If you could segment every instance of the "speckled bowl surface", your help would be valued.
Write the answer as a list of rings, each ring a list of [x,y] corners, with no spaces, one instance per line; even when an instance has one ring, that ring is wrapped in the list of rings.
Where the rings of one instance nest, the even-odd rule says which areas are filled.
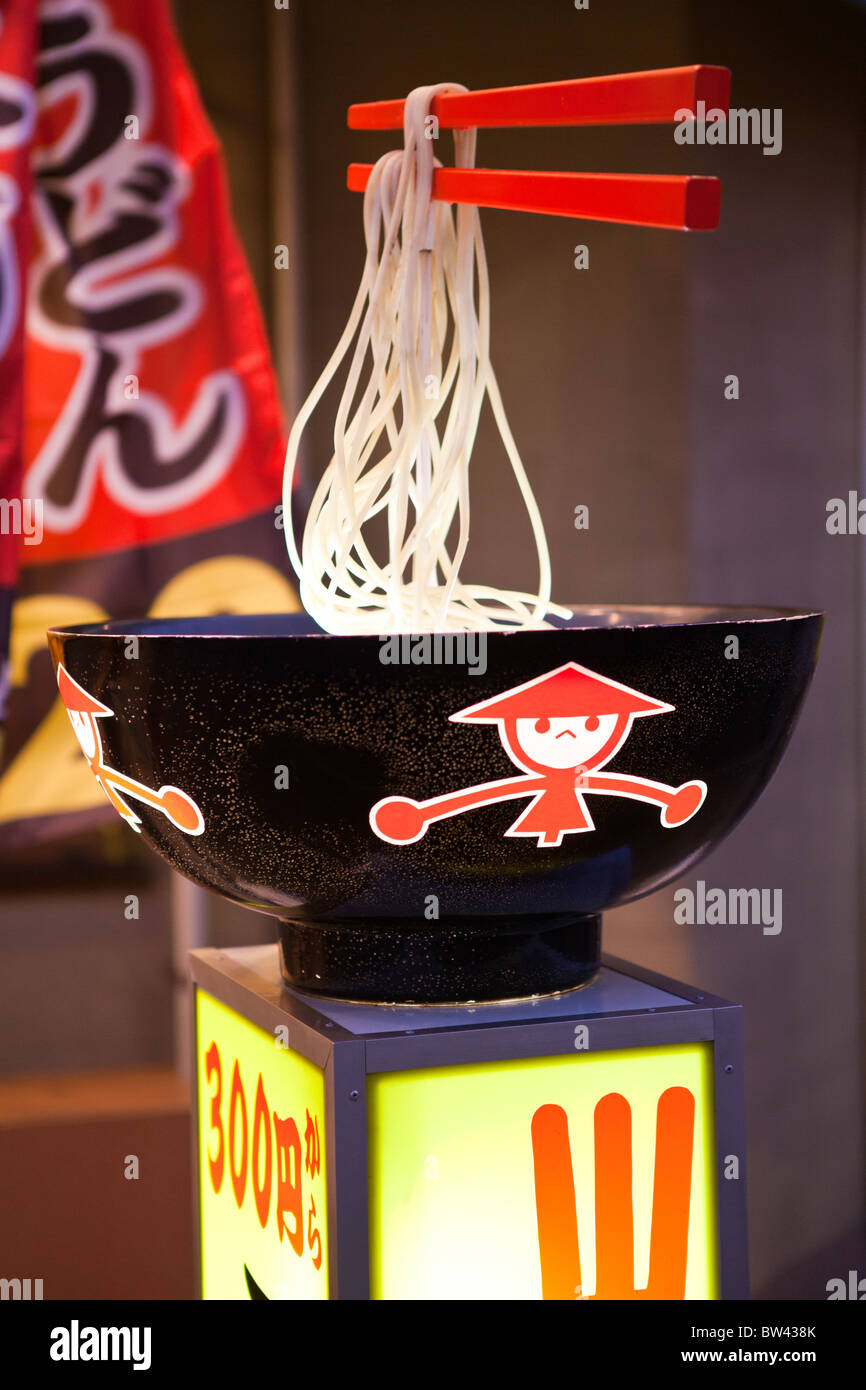
[[[174,868],[221,894],[279,919],[284,974],[301,988],[365,999],[434,1001],[504,997],[571,987],[586,979],[598,962],[600,912],[658,888],[693,865],[731,829],[763,789],[785,747],[815,666],[822,616],[777,608],[585,608],[556,630],[486,633],[484,643],[433,642],[325,635],[304,615],[133,621],[53,629],[48,636],[61,690],[82,749],[117,809]]]

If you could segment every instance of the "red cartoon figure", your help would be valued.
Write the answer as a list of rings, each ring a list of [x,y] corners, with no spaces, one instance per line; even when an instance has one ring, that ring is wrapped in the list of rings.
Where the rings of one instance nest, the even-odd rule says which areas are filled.
[[[140,833],[140,819],[122,797],[131,797],[161,811],[172,824],[187,834],[198,835],[204,831],[204,819],[198,805],[185,793],[174,786],[163,786],[157,792],[105,765],[98,719],[113,716],[114,711],[90,695],[73,679],[61,664],[57,671],[59,691],[78,741],[90,768],[112,805],[134,830]]]
[[[539,847],[559,846],[565,834],[592,831],[595,827],[584,800],[586,793],[628,797],[660,805],[662,826],[670,828],[686,823],[701,807],[708,791],[704,781],[690,781],[677,788],[632,775],[598,772],[626,742],[635,718],[672,712],[673,706],[652,699],[572,662],[528,682],[449,716],[454,722],[497,723],[499,736],[508,755],[525,775],[482,784],[420,802],[394,795],[380,800],[370,811],[370,825],[380,838],[394,844],[411,843],[423,837],[430,823],[487,804],[529,796],[533,799],[505,834],[509,836],[537,836]]]

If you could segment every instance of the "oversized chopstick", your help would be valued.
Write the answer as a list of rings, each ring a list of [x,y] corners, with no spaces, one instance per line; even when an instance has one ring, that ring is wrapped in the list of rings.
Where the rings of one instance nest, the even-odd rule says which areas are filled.
[[[716,108],[728,112],[731,74],[727,68],[705,64],[639,72],[440,95],[433,99],[430,110],[444,130],[465,127],[509,127],[661,123],[674,121],[679,110],[697,111],[697,101],[703,101],[706,109]],[[389,130],[402,128],[404,99],[353,104],[348,110],[348,126],[356,130]]]
[[[483,207],[551,214],[631,225],[684,230],[712,230],[719,225],[721,182],[713,177],[579,173],[557,173],[502,170],[438,168],[434,171],[432,194],[434,199]],[[351,164],[348,169],[347,185],[350,190],[360,192],[365,188],[373,165]]]

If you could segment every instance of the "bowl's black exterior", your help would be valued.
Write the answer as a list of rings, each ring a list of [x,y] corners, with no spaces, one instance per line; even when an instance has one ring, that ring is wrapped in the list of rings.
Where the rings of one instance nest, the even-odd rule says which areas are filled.
[[[205,819],[203,834],[187,835],[153,807],[134,802],[144,837],[176,870],[229,898],[282,919],[284,971],[304,988],[356,997],[430,1000],[529,993],[579,983],[597,958],[597,913],[654,890],[692,866],[727,834],[758,796],[783,753],[813,672],[822,628],[822,615],[775,609],[709,608],[577,609],[573,623],[555,630],[488,633],[483,675],[458,664],[383,664],[381,638],[324,635],[302,615],[118,622],[50,631],[51,654],[83,688],[114,712],[100,721],[105,763],[151,787],[177,786],[195,800]],[[656,806],[621,796],[592,796],[593,831],[567,834],[559,847],[505,834],[527,801],[503,801],[435,822],[413,844],[389,844],[370,829],[369,810],[387,795],[426,799],[517,773],[492,724],[450,723],[449,715],[572,662],[674,707],[668,714],[636,719],[626,742],[605,768],[676,786],[699,779],[708,785],[704,805],[685,824],[665,829]],[[551,939],[533,966],[532,941]]]

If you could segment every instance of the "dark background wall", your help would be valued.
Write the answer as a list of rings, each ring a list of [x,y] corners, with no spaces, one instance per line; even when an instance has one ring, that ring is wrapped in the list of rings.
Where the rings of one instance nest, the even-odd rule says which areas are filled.
[[[826,534],[826,501],[862,487],[860,413],[866,369],[861,335],[863,224],[865,11],[846,5],[756,5],[694,6],[693,49],[733,68],[735,103],[784,109],[783,151],[777,158],[737,148],[698,152],[697,170],[713,168],[723,177],[724,225],[695,255],[690,293],[690,369],[686,405],[690,435],[690,588],[693,598],[760,599],[826,609],[826,628],[816,681],[788,754],[758,807],[698,873],[710,884],[780,887],[784,895],[784,927],[778,938],[739,929],[694,929],[688,945],[694,977],[744,1002],[749,1073],[750,1221],[756,1287],[784,1294],[800,1287],[821,1295],[828,1279],[865,1263],[862,1242],[846,1237],[862,1204],[863,1043],[862,762],[862,538]],[[740,374],[741,400],[725,402],[718,384],[728,371]]]
[[[300,392],[311,387],[344,326],[362,266],[361,203],[344,188],[347,162],[373,159],[395,141],[346,131],[345,112],[350,101],[399,96],[421,83],[449,79],[480,87],[705,61],[733,68],[733,105],[783,108],[783,150],[774,158],[753,147],[691,149],[675,145],[670,128],[480,133],[478,163],[504,167],[719,174],[723,181],[722,226],[710,236],[614,227],[501,212],[482,214],[492,289],[492,354],[506,408],[545,519],[557,596],[566,602],[705,601],[788,604],[827,610],[827,629],[815,685],[785,760],[762,800],[724,845],[683,883],[783,889],[783,931],[773,938],[756,927],[684,927],[673,922],[673,886],[608,917],[607,949],[745,1004],[751,1240],[754,1294],[822,1298],[827,1280],[865,1265],[863,1218],[862,682],[861,538],[826,535],[826,502],[861,486],[863,87],[865,10],[838,0],[821,4],[610,0],[577,12],[567,0],[403,3],[295,0],[289,12],[224,0],[179,0],[175,10],[206,105],[225,144],[236,215],[269,320],[278,319],[286,288],[272,264],[275,243],[291,243],[293,296],[304,308],[296,374]],[[8,1072],[164,1062],[172,1056],[167,878],[156,862],[139,923],[123,922],[116,893],[4,897],[0,930],[0,1067]],[[467,574],[487,582],[533,585],[531,541],[497,436],[486,419],[472,461],[476,506]],[[269,922],[213,900],[214,944],[270,940]],[[328,458],[334,391],[321,404],[306,454],[312,480]],[[274,160],[274,109],[291,106],[298,136]],[[273,77],[273,45],[284,45],[294,69],[295,93]],[[298,182],[292,207],[277,195],[295,159]],[[590,530],[575,532],[571,519],[579,502],[590,506]],[[722,381],[731,372],[740,378],[740,400],[725,401]],[[590,270],[573,268],[577,243],[589,246]],[[48,1023],[61,999],[63,1027]]]

